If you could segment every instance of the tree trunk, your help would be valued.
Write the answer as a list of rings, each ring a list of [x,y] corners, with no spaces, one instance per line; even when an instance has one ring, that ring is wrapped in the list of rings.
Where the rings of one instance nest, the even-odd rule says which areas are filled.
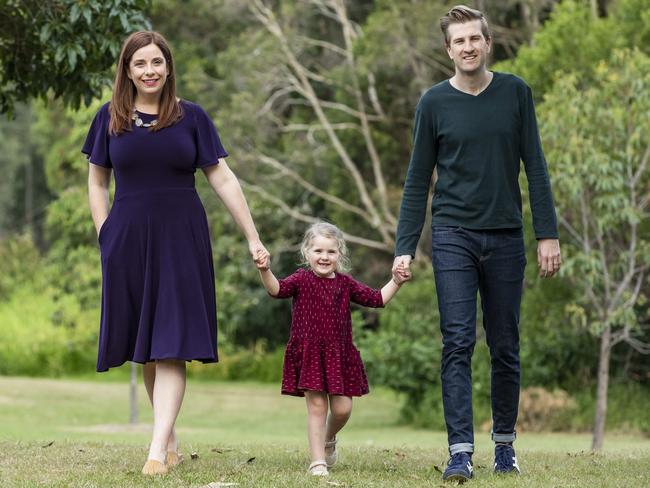
[[[532,47],[534,44],[534,35],[540,28],[538,16],[539,16],[537,7],[534,2],[522,2],[520,5],[520,16],[525,27],[527,41]]]
[[[25,226],[33,241],[35,235],[34,228],[34,163],[31,157],[27,161],[25,167]]]
[[[137,363],[131,361],[130,382],[130,424],[134,425],[138,423],[138,416],[137,393]]]
[[[609,377],[609,372],[611,348],[611,327],[607,325],[601,336],[597,387],[596,410],[593,433],[592,444],[592,450],[597,451],[601,450],[603,445],[607,407],[607,396]]]

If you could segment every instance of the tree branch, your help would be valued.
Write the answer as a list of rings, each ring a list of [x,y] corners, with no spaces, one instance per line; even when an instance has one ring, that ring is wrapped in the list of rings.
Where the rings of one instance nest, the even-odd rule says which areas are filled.
[[[311,132],[319,130],[326,130],[323,126],[319,124],[288,124],[282,128],[282,131],[287,132],[302,131],[306,131]],[[360,130],[360,125],[353,123],[335,123],[330,126],[336,130]]]
[[[562,215],[558,215],[558,219],[563,226],[569,233],[577,242],[579,244],[582,246],[583,243],[582,240],[583,239],[575,228],[570,224],[568,220],[563,217]]]
[[[303,178],[296,172],[288,168],[276,159],[260,153],[259,157],[260,161],[276,170],[282,174],[289,177],[300,185],[306,190],[318,196],[323,199],[359,216],[371,224],[371,217],[359,207],[353,205],[340,198],[321,190]]]
[[[351,72],[355,97],[357,101],[357,109],[360,114],[361,129],[371,161],[381,207],[385,218],[391,224],[397,226],[397,220],[389,208],[388,203],[388,199],[386,186],[381,166],[381,162],[372,137],[368,120],[365,106],[356,71],[356,62],[353,53],[353,47],[352,42],[355,35],[343,0],[333,0],[331,3],[336,13],[339,17],[343,30],[346,52],[346,58],[348,66]]]
[[[260,0],[252,0],[250,7],[254,15],[278,41],[287,61],[295,76],[295,84],[312,107],[319,121],[323,126],[336,152],[352,177],[363,204],[372,217],[372,225],[382,236],[383,242],[390,242],[391,238],[382,224],[381,218],[371,198],[362,175],[338,137],[324,111],[319,99],[306,74],[304,66],[297,60],[289,45],[288,41],[273,12]],[[311,0],[315,4],[326,8],[322,1]]]
[[[635,188],[640,178],[644,173],[650,159],[650,145],[648,145],[645,151],[638,169],[633,176],[630,185]]]
[[[308,44],[315,46],[321,47],[327,49],[344,57],[346,56],[346,51],[342,48],[330,42],[325,41],[317,39],[310,38],[305,36],[300,36],[299,38]]]
[[[310,224],[319,222],[323,220],[312,216],[304,214],[286,204],[283,200],[272,195],[259,186],[247,183],[246,181],[239,179],[242,187],[259,195],[264,199],[276,205],[282,211],[293,218]],[[342,230],[343,236],[346,241],[362,245],[371,248],[388,252],[392,252],[393,246],[380,241],[376,241],[352,234],[346,232]]]
[[[370,71],[367,76],[368,84],[368,92],[369,98],[375,112],[381,120],[386,120],[386,115],[382,107],[377,94],[374,74]]]

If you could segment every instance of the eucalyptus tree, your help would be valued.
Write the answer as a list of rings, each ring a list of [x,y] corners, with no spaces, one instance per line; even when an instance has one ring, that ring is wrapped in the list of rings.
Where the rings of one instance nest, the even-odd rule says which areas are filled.
[[[650,343],[642,326],[650,321],[645,304],[650,297],[649,269],[650,265],[650,103],[650,58],[638,50],[615,50],[609,61],[598,63],[589,84],[581,83],[580,77],[574,73],[559,78],[540,108],[541,132],[547,151],[557,201],[559,221],[563,230],[566,256],[562,277],[572,283],[579,295],[575,301],[567,305],[566,312],[573,321],[593,333],[600,340],[596,404],[592,448],[599,451],[603,445],[612,349],[618,344],[625,344],[643,354],[650,354]]]

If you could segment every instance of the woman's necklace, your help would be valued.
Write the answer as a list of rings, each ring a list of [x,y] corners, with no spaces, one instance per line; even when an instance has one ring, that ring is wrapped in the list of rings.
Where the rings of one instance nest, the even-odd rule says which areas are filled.
[[[158,123],[158,122],[157,118],[147,123],[144,122],[140,117],[135,109],[132,116],[132,119],[137,127],[143,127],[148,128],[154,126]]]

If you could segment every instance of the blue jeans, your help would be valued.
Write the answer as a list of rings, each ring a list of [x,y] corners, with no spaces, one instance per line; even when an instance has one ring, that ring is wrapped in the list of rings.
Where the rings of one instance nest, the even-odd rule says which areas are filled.
[[[477,293],[480,293],[483,313],[483,323],[491,357],[491,391],[493,422],[492,436],[495,442],[514,442],[520,387],[519,335],[519,315],[526,261],[522,229],[510,229],[476,231],[457,227],[436,227],[432,227],[432,260],[438,299],[443,346],[441,373],[443,403],[450,453],[474,451],[471,360],[476,340],[476,315]]]

